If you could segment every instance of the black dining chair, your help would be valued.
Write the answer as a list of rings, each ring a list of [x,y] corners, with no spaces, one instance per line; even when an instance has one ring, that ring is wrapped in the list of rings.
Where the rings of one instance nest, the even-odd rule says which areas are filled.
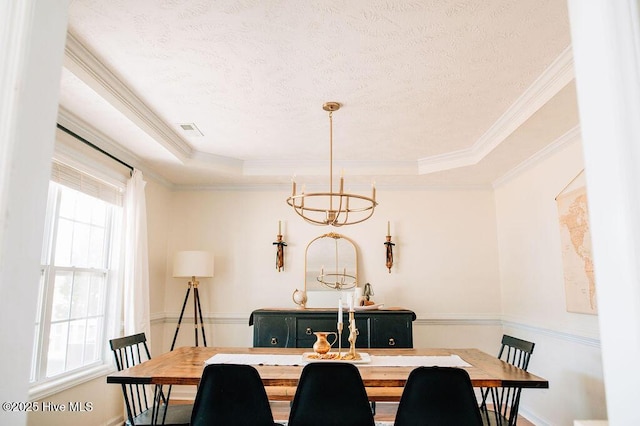
[[[133,384],[122,384],[122,388],[127,418],[125,425],[150,425],[159,424],[176,426],[189,425],[192,408],[192,404],[168,404],[171,391],[170,386],[166,395],[161,386],[156,386],[131,383]],[[147,345],[145,333],[139,333],[134,335],[111,339],[109,343],[114,356],[118,371],[132,367],[152,358]]]
[[[271,408],[264,386],[257,370],[253,366],[233,364],[210,364],[205,367],[200,381],[195,399],[191,420],[191,426],[271,426],[275,425]]]
[[[506,387],[498,388],[484,388],[481,390],[482,400],[480,405],[483,421],[485,425],[515,425],[517,421],[520,399],[522,388]],[[507,335],[503,335],[498,358],[510,364],[527,371],[530,359],[535,346],[535,343]],[[487,406],[490,399],[492,407]]]
[[[482,426],[482,419],[470,378],[466,370],[452,367],[416,367],[410,374],[403,390],[397,411],[394,426]]]
[[[344,362],[313,362],[306,365],[302,371],[291,407],[288,426],[374,426],[374,419],[362,379],[358,369],[355,365]]]

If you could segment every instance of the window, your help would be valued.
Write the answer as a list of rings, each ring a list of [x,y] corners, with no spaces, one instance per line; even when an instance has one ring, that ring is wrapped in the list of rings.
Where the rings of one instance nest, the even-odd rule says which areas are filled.
[[[55,163],[50,184],[43,245],[40,297],[35,326],[34,357],[32,361],[31,380],[33,384],[41,384],[88,372],[112,362],[105,343],[118,323],[117,297],[119,292],[119,280],[118,262],[122,217],[121,196],[122,189],[105,183],[84,173],[60,163]]]

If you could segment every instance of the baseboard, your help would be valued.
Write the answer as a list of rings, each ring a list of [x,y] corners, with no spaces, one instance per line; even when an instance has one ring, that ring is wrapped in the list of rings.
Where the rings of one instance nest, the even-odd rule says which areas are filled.
[[[124,413],[123,415],[117,416],[112,418],[103,424],[106,426],[119,426],[124,424],[125,420]]]
[[[519,416],[523,417],[524,418],[528,421],[536,425],[537,426],[551,426],[551,423],[550,423],[534,414],[521,405],[519,407]]]

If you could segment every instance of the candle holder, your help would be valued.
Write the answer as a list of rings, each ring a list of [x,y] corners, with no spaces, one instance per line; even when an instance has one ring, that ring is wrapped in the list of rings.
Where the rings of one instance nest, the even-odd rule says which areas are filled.
[[[337,323],[337,328],[338,338],[337,336],[338,344],[338,359],[340,359],[342,358],[341,351],[342,347],[341,344],[342,340],[343,322],[341,321]]]
[[[277,240],[272,245],[277,246],[276,251],[276,268],[279,272],[284,270],[284,249],[287,244],[282,239],[282,235],[280,232],[280,226],[278,226],[278,235],[276,236]]]
[[[386,238],[386,242],[384,242],[384,243],[386,247],[386,266],[388,270],[389,273],[391,273],[391,269],[393,265],[393,246],[395,245],[391,240],[391,235],[387,235]]]
[[[350,331],[348,339],[350,346],[348,353],[341,357],[340,359],[349,360],[357,360],[361,359],[360,355],[356,351],[355,346],[357,337],[359,333],[356,327],[354,312],[353,310],[349,310],[349,331]]]

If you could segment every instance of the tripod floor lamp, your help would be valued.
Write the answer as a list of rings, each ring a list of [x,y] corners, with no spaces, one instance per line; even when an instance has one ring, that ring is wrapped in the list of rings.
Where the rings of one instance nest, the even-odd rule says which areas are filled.
[[[213,254],[206,251],[180,251],[175,254],[173,268],[173,277],[190,278],[174,336],[171,348],[173,351],[180,328],[191,289],[193,288],[194,298],[194,320],[195,346],[199,346],[198,337],[198,320],[199,320],[203,343],[207,347],[202,312],[200,302],[198,286],[199,284],[198,277],[203,278],[213,277],[214,271]]]

